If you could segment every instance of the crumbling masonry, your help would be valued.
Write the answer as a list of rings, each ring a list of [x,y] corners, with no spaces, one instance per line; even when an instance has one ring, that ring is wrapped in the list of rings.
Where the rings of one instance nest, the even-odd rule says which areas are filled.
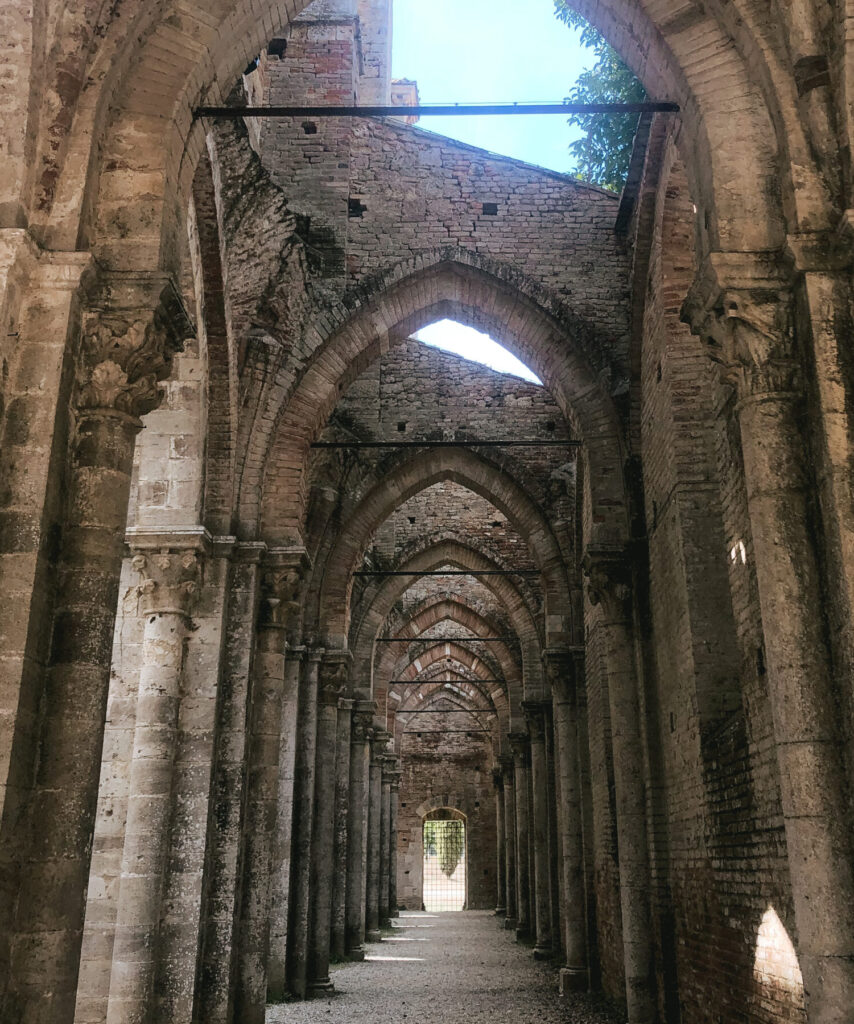
[[[445,811],[467,823],[467,907],[486,909],[556,967],[555,987],[600,991],[635,1024],[850,1024],[854,1016],[854,509],[852,505],[854,12],[841,0],[578,0],[576,8],[610,39],[656,99],[677,101],[681,114],[641,118],[630,179],[623,196],[442,138],[402,118],[194,120],[198,104],[408,103],[415,85],[390,83],[391,0],[233,0],[93,5],[13,0],[0,11],[0,1019],[8,1024],[262,1024],[268,1002],[329,991],[332,960],[355,959],[401,908],[421,908],[424,819]],[[444,317],[489,333],[532,367],[542,387],[425,347],[412,336]],[[509,449],[477,444],[502,438],[538,443]]]

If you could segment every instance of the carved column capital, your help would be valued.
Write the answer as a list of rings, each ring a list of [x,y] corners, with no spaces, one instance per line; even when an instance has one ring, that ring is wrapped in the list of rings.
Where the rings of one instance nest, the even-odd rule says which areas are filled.
[[[358,700],[355,704],[352,722],[352,732],[353,742],[365,743],[371,740],[373,736],[373,725],[377,707],[376,702]]]
[[[503,790],[504,778],[502,768],[497,764],[493,765],[492,773],[493,783],[496,790]]]
[[[321,664],[319,679],[319,701],[323,704],[337,706],[341,698],[348,698],[350,691],[350,671],[352,656],[349,651],[327,651]]]
[[[163,393],[159,382],[169,376],[174,355],[182,349],[186,338],[194,336],[195,331],[176,288],[170,280],[162,275],[106,274],[98,283],[97,292],[83,316],[83,335],[77,368],[76,408],[79,416],[118,413],[137,419],[160,405]]]
[[[387,730],[381,727],[374,726],[372,740],[372,758],[377,764],[381,766],[384,758],[388,752],[388,745],[393,737]]]
[[[198,595],[202,566],[201,553],[197,550],[182,548],[173,549],[165,548],[158,551],[137,552],[132,559],[132,568],[143,578],[138,588],[144,614],[163,614],[172,613],[188,616]]]
[[[395,793],[399,792],[403,773],[399,768],[396,768],[389,773],[390,779],[391,792]]]
[[[512,781],[514,765],[512,756],[504,754],[498,757],[498,765],[504,781],[504,785],[512,785]]]
[[[518,732],[508,734],[508,738],[514,758],[514,763],[518,764],[524,761],[528,751],[530,740],[528,733]]]
[[[551,701],[522,701],[522,707],[527,720],[529,734],[532,741],[541,741],[545,738],[547,723],[547,717],[551,710]]]
[[[712,253],[701,269],[683,306],[682,319],[690,324],[692,331],[706,341],[711,359],[718,364],[726,382],[735,388],[740,401],[771,395],[800,393],[802,386],[801,360],[795,343],[793,318],[792,269],[770,254]]]
[[[576,683],[576,663],[572,651],[560,649],[547,649],[543,654],[543,662],[546,682],[556,703],[565,703],[574,699]]]
[[[631,567],[625,552],[588,550],[583,559],[583,569],[587,582],[587,594],[591,604],[595,606],[601,605],[608,615],[623,617],[628,613],[628,606],[631,596]]]

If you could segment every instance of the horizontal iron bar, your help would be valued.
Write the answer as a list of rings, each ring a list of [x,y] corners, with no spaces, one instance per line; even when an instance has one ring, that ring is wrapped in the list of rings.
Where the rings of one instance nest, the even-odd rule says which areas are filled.
[[[426,685],[452,683],[450,684],[467,683],[504,683],[504,680],[492,678],[481,679],[432,679],[410,680],[395,680],[389,681],[387,685]]]
[[[226,118],[259,117],[266,118],[300,117],[305,118],[348,117],[396,117],[540,115],[678,113],[680,108],[677,103],[648,101],[625,103],[561,103],[433,104],[408,107],[383,105],[347,106],[265,106],[261,107],[203,106],[195,109],[193,117]]]
[[[583,442],[576,440],[472,440],[455,441],[423,441],[413,440],[398,442],[372,441],[360,442],[316,442],[311,445],[311,449],[335,449],[340,450],[357,449],[405,449],[429,447],[440,448],[484,447],[489,448],[536,447],[581,447]]]
[[[520,570],[443,570],[425,571],[359,570],[352,574],[357,577],[409,577],[434,576],[438,577],[457,576],[497,576],[540,575],[540,571],[535,569],[531,570]]]
[[[437,643],[462,642],[500,642],[504,643],[511,642],[518,642],[518,638],[513,636],[503,637],[438,637],[418,636],[410,638],[377,638],[376,643],[414,643],[419,641]]]
[[[422,710],[416,709],[403,711],[403,710],[391,708],[390,711],[396,714],[407,714],[411,715],[416,714],[466,714],[475,715],[479,714],[496,715],[497,712],[487,709],[480,709],[474,710],[460,709],[438,710],[426,709]]]
[[[420,730],[410,729],[405,729],[402,734],[415,734],[420,735],[431,734],[444,735],[452,733],[469,734],[480,733],[487,734],[491,734],[492,730],[488,729],[450,729],[446,730],[442,729]]]

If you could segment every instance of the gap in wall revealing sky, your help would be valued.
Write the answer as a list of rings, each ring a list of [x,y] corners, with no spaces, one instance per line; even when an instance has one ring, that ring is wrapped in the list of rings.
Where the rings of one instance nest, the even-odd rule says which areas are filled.
[[[556,19],[552,0],[394,0],[393,77],[417,80],[422,103],[529,102],[562,102],[581,71],[593,63],[591,51],[580,44],[579,33]],[[570,167],[569,143],[580,136],[580,128],[570,127],[562,116],[423,117],[418,127],[497,153],[566,174]],[[417,333],[418,340],[537,384],[543,383],[522,362],[486,335],[446,319]]]
[[[417,80],[422,103],[527,102],[563,102],[581,71],[595,63],[592,52],[579,43],[579,33],[556,19],[552,0],[394,0],[393,77]],[[419,127],[469,144],[567,174],[571,163],[567,145],[582,134],[560,115],[535,116],[422,118]]]

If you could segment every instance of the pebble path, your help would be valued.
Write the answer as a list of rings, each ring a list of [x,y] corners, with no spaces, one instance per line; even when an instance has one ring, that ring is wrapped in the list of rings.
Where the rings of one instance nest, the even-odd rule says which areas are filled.
[[[501,930],[494,915],[484,912],[432,914],[404,912],[394,923],[393,934],[380,943],[368,944],[366,963],[335,966],[332,975],[336,991],[333,996],[268,1007],[266,1024],[408,1024],[617,1024],[621,1020],[588,995],[573,995],[562,998],[557,994],[557,975],[555,969],[534,961],[530,948],[515,943],[512,933]]]

